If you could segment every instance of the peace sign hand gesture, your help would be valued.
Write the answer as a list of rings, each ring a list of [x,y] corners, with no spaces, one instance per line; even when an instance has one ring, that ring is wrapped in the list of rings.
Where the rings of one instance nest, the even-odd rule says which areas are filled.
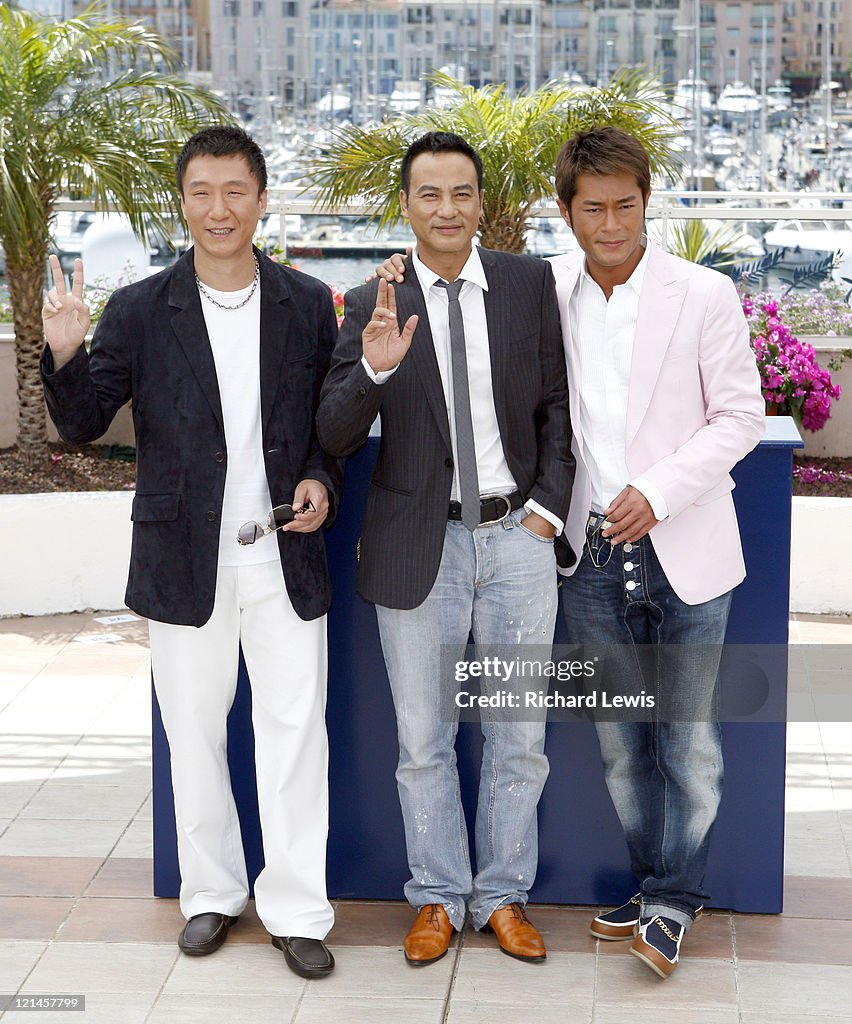
[[[42,312],[44,335],[54,357],[54,366],[56,370],[71,360],[83,343],[91,322],[89,309],[83,300],[83,262],[79,259],[75,260],[71,292],[68,292],[64,275],[58,257],[51,254],[50,263],[54,286],[48,293]]]
[[[405,356],[410,346],[419,318],[416,314],[408,318],[401,332],[398,325],[396,301],[393,288],[386,279],[379,280],[376,304],[370,321],[362,333],[363,353],[372,370],[376,373],[395,368]]]

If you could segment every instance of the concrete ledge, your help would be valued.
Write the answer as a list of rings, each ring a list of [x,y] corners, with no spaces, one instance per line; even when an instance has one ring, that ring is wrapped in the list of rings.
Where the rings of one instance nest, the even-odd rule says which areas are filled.
[[[825,497],[794,497],[792,505],[791,611],[818,614],[852,614],[852,552],[846,540],[852,535],[852,499]]]
[[[0,616],[53,614],[88,609],[115,609],[123,607],[131,539],[130,515],[133,492],[90,492],[0,496]],[[852,498],[793,498],[792,524],[791,611],[821,614],[852,613],[852,551],[844,539],[852,535]]]
[[[49,614],[92,609],[117,609],[123,607],[131,540],[130,516],[133,491],[111,492],[49,493],[25,495],[0,495],[0,616]]]

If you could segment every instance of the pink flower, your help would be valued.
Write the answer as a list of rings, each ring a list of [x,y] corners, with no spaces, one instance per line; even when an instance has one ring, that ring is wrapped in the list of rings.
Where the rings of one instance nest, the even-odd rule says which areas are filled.
[[[791,414],[804,429],[815,431],[821,429],[830,416],[831,403],[840,396],[840,388],[832,383],[830,372],[819,365],[813,347],[798,340],[783,320],[780,305],[770,294],[754,295],[743,294],[740,301],[749,326],[750,336],[760,374],[762,392],[765,400]]]

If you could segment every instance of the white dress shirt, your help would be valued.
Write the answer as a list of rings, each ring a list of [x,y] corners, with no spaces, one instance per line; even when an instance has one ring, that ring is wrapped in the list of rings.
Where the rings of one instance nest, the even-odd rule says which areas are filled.
[[[505,458],[494,401],[489,340],[484,298],[488,285],[477,248],[473,245],[469,258],[457,277],[464,282],[459,294],[459,302],[463,318],[471,409],[480,495],[509,494],[518,489]],[[458,466],[449,324],[449,298],[446,288],[436,284],[443,279],[421,261],[415,248],[412,261],[424,298],[447,409],[455,469],[451,493],[452,500],[459,500]],[[561,532],[564,522],[531,498],[524,503],[527,511],[538,513]],[[364,356],[361,363],[371,379],[380,384],[389,379],[397,368],[375,374]]]
[[[585,260],[569,304],[570,324],[577,378],[573,385],[577,391],[580,422],[591,486],[591,510],[603,513],[628,483],[640,491],[648,501],[657,520],[666,518],[668,510],[663,496],[651,482],[640,476],[630,481],[626,461],[626,425],[630,372],[640,295],[648,260],[647,250],[626,283],[614,287],[609,300],[588,272]]]

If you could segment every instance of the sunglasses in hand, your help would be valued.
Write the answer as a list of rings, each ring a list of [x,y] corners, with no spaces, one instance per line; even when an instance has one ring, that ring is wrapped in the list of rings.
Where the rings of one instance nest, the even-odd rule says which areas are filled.
[[[291,523],[297,515],[316,511],[311,502],[308,501],[300,507],[295,509],[290,504],[283,504],[272,509],[268,515],[266,525],[254,521],[243,524],[238,530],[237,541],[240,545],[249,545],[254,543],[261,537],[272,533]]]

